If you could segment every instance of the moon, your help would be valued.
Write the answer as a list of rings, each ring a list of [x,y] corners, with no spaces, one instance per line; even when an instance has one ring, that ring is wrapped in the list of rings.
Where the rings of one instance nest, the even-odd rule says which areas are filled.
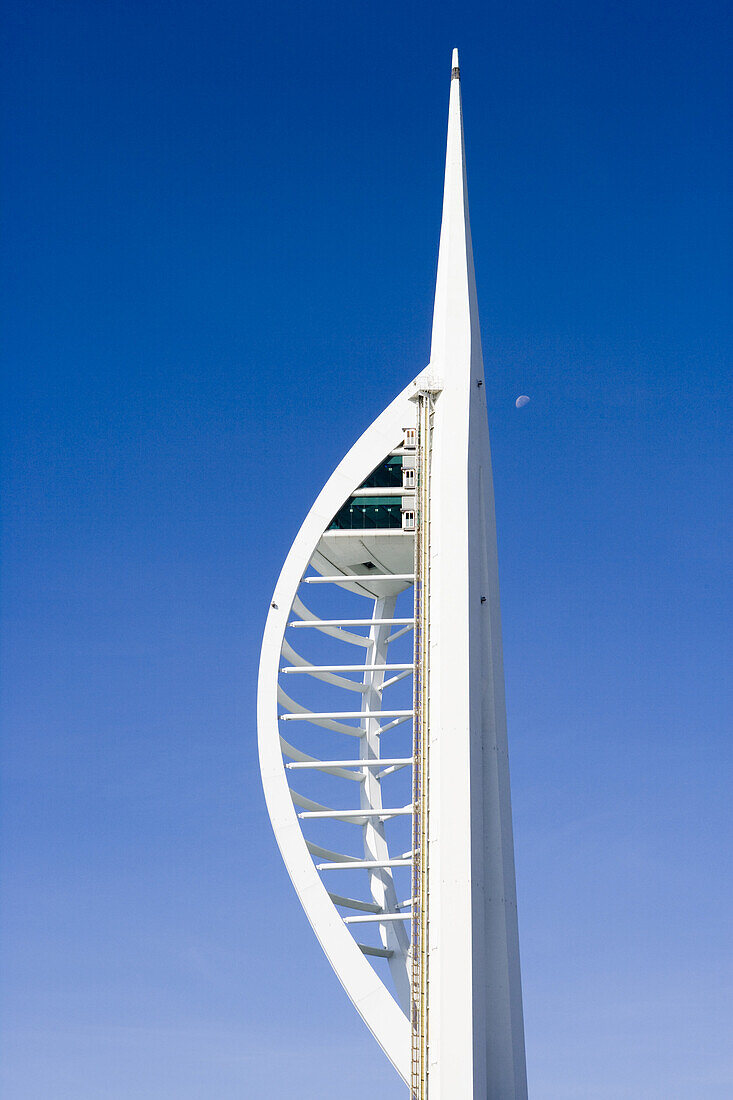
[[[525,407],[530,401],[530,397],[526,395],[520,395],[515,402],[515,407],[518,409]]]

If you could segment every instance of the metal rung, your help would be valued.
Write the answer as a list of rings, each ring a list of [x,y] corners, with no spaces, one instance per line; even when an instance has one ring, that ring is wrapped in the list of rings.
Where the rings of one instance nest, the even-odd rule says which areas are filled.
[[[288,641],[283,640],[281,652],[281,660],[290,662],[288,667],[310,675],[327,683],[358,693],[364,693],[368,686],[362,679],[361,681],[335,674],[329,671],[320,669],[307,659],[295,651]],[[397,676],[404,676],[406,673],[398,673]]]
[[[345,859],[341,861],[317,864],[315,868],[319,871],[330,870],[357,869],[372,869],[407,866],[411,866],[413,862],[411,858],[406,858],[402,857],[384,860],[367,860]]]
[[[300,616],[303,623],[308,624],[328,635],[350,644],[366,647],[370,646],[372,642],[370,637],[352,633],[341,628],[323,624],[319,618],[305,606],[297,594],[293,601],[292,608],[293,613]]]
[[[414,664],[379,664],[357,665],[320,665],[298,666],[284,666],[279,670],[283,673],[306,673],[311,674],[317,672],[352,672],[414,670]]]
[[[355,760],[293,762],[285,764],[287,769],[317,769],[324,767],[353,768],[357,769],[393,765],[408,765],[413,763],[413,758],[396,758],[390,759]]]
[[[326,718],[322,718],[310,711],[305,707],[289,697],[279,683],[277,689],[277,698],[279,705],[283,707],[285,713],[277,717],[286,718],[293,715],[301,715],[303,720],[307,720],[324,727],[353,737],[361,738],[364,734],[364,730],[357,726],[349,725]],[[396,719],[400,721],[405,719]]]
[[[321,769],[325,773],[334,775],[357,783],[362,781],[365,776],[353,772],[349,769],[331,765],[326,761],[322,761],[303,752],[288,743],[281,735],[280,740],[281,750],[284,756],[295,762],[317,770]],[[286,763],[286,768],[290,767],[290,763]]]
[[[327,620],[320,619],[308,620],[292,620],[286,625],[297,628],[310,627],[320,628],[325,626],[334,627],[352,625],[361,625],[365,626],[414,624],[414,618],[376,618],[372,619],[354,618]]]
[[[412,814],[412,807],[406,807],[397,809],[342,810],[332,810],[304,811],[298,814],[299,818],[303,819],[338,818],[346,820],[390,816],[407,816]]]
[[[359,584],[365,582],[371,583],[376,580],[395,581],[414,581],[414,574],[373,574],[369,573],[361,575],[339,575],[308,577],[303,578],[302,583],[310,584],[327,583],[354,583]]]
[[[352,491],[350,495],[352,498],[387,497],[402,497],[405,495],[414,495],[414,489],[408,489],[404,486],[398,486],[370,487],[361,487]]]
[[[380,923],[398,921],[411,921],[411,914],[385,913],[377,915],[371,915],[348,917],[342,918],[345,924],[364,923],[371,923],[375,922]]]
[[[279,718],[284,721],[308,721],[314,719],[342,719],[347,718],[356,719],[390,717],[411,717],[415,714],[413,710],[379,710],[377,711],[325,712],[307,712],[303,714],[290,713],[280,715]]]

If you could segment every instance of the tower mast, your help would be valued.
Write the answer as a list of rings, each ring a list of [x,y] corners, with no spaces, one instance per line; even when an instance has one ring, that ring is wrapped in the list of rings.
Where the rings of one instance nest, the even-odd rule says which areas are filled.
[[[484,375],[469,217],[458,54],[453,52],[443,207],[429,371],[440,392],[434,402],[430,472],[429,644],[429,719],[428,954],[427,1029],[429,1100],[516,1100],[527,1095],[509,778],[494,501]]]

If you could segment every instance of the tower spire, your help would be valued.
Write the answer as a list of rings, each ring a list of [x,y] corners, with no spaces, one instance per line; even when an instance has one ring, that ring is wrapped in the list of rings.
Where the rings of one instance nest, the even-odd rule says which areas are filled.
[[[458,49],[453,49],[452,62],[443,204],[431,345],[431,365],[448,383],[459,369],[456,359],[463,356],[468,366],[477,353],[480,361],[481,348],[468,203]]]

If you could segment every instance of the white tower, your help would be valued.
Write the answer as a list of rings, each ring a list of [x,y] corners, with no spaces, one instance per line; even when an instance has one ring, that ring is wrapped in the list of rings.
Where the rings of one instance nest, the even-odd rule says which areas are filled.
[[[290,550],[274,593],[262,647],[258,702],[259,745],[264,789],[275,834],[291,878],[317,937],[350,998],[417,1100],[519,1100],[527,1095],[520,977],[493,491],[483,368],[467,199],[458,56],[453,54],[444,196],[430,363],[360,437],[325,485]]]

